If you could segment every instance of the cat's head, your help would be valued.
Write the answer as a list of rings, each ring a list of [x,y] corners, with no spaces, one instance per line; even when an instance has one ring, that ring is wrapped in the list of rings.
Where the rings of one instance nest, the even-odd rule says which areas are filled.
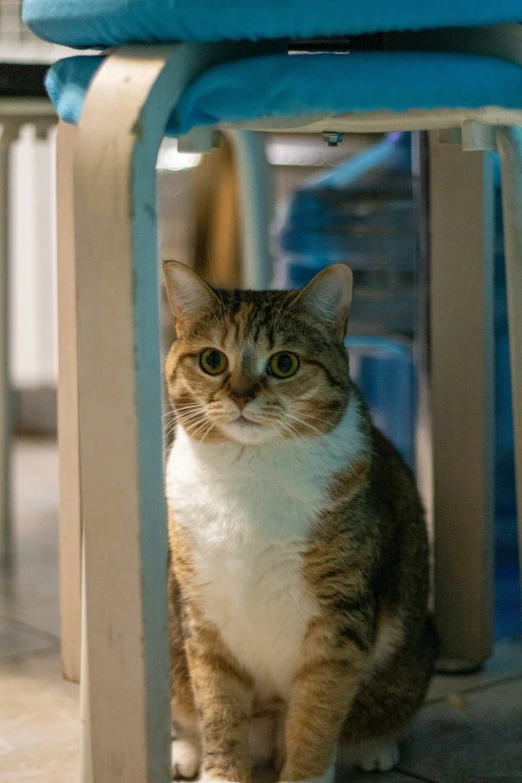
[[[192,270],[172,260],[164,265],[168,297],[174,314],[176,338],[166,361],[166,377],[170,399],[177,420],[191,437],[208,442],[233,441],[245,444],[257,444],[276,438],[312,437],[332,430],[339,422],[346,407],[349,390],[348,358],[343,344],[352,292],[352,274],[348,265],[336,264],[323,270],[301,291],[217,291],[210,288]]]

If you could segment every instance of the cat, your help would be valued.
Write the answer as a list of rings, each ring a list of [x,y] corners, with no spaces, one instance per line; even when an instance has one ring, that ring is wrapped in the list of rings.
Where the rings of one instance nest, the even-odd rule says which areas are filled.
[[[422,506],[410,471],[390,442],[372,425],[368,410],[350,376],[344,341],[352,290],[352,271],[342,263],[323,269],[302,291],[223,291],[211,289],[192,271],[178,262],[166,262],[164,269],[168,297],[173,311],[176,337],[166,361],[166,380],[177,432],[167,460],[166,491],[169,516],[169,587],[173,732],[172,761],[174,778],[245,783],[254,765],[273,761],[281,781],[332,782],[336,758],[344,758],[367,770],[389,770],[399,761],[398,741],[422,703],[437,653],[436,635],[428,613],[428,543]]]

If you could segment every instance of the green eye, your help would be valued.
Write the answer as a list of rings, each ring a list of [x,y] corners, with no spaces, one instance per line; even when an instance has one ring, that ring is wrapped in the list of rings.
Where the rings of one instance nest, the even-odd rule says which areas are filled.
[[[215,349],[205,349],[200,356],[200,366],[205,372],[211,375],[219,375],[227,368],[227,358],[223,353]]]
[[[297,371],[299,367],[299,359],[295,354],[287,352],[279,352],[271,357],[268,363],[267,372],[268,374],[278,378],[288,378],[294,375]]]

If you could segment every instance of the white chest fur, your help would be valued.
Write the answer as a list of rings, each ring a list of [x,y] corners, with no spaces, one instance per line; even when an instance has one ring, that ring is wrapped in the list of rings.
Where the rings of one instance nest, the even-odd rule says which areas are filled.
[[[333,433],[308,440],[290,441],[277,440],[255,446],[236,444],[202,444],[192,441],[180,427],[169,457],[167,468],[167,498],[169,506],[190,542],[196,578],[202,592],[205,615],[219,628],[223,639],[238,661],[254,678],[260,698],[286,697],[290,688],[292,675],[308,623],[318,609],[302,575],[302,553],[306,547],[311,524],[328,502],[328,490],[332,475],[355,459],[365,446],[358,425],[358,409],[351,404],[343,420]]]

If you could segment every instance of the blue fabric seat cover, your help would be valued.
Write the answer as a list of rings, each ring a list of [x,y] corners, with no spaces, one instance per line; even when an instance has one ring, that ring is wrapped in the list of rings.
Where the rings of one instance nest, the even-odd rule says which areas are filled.
[[[409,109],[466,108],[474,109],[486,106],[499,106],[512,109],[522,109],[522,68],[499,59],[468,54],[410,53],[359,53],[347,55],[270,55],[231,62],[213,67],[187,86],[179,98],[168,123],[167,134],[181,135],[196,126],[249,121],[264,117],[283,117],[321,113],[366,112],[384,110],[403,112]],[[88,87],[104,57],[84,55],[65,59],[56,63],[48,74],[47,87],[51,98],[62,119],[75,124],[79,119]]]
[[[522,0],[24,0],[24,20],[37,35],[49,41],[74,47],[104,47],[136,42],[247,40],[347,35],[396,30],[411,30],[449,26],[468,26],[515,22],[522,22]]]

